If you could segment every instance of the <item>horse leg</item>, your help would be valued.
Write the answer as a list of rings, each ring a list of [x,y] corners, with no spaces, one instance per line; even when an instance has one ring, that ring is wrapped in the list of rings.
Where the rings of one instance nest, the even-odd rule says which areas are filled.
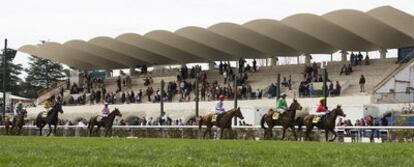
[[[299,140],[297,138],[297,137],[294,125],[293,125],[289,128],[291,128],[295,141]]]
[[[329,129],[328,131],[326,128],[325,133],[326,142],[328,142],[328,141],[329,135],[328,137],[329,133]]]
[[[335,130],[331,129],[333,130],[329,130],[334,134],[334,137],[330,140],[329,141],[331,142],[335,140],[337,136],[337,132],[336,134]]]
[[[220,132],[221,130],[220,135],[220,139],[223,139],[224,133],[224,128],[220,128]]]
[[[56,135],[57,125],[58,127],[57,123],[54,125],[53,135],[56,136]]]
[[[48,124],[49,130],[49,131],[47,135],[47,136],[51,136],[50,135],[53,129],[51,128],[51,124]]]
[[[281,127],[283,128],[282,132],[282,136],[281,140],[284,140],[285,136],[286,128],[285,127]]]

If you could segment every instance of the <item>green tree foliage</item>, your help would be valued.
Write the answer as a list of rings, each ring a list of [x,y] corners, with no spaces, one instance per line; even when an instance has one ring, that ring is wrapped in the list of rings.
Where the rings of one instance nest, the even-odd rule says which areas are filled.
[[[34,56],[29,57],[29,68],[25,69],[27,73],[26,82],[26,86],[30,86],[32,89],[37,91],[43,89],[52,87],[59,82],[63,80],[64,80],[65,76],[64,69],[62,65],[58,63],[56,63],[50,60]]]
[[[22,84],[22,80],[18,77],[21,73],[23,69],[22,65],[13,63],[14,55],[12,56],[8,55],[6,59],[6,90],[7,92],[11,92],[13,94],[18,94],[20,89],[20,85]],[[0,84],[4,83],[3,82],[4,68],[3,64],[3,60],[5,56],[3,56],[4,52],[1,56],[0,61],[1,59],[0,66]],[[15,50],[14,53],[11,54],[15,54]]]

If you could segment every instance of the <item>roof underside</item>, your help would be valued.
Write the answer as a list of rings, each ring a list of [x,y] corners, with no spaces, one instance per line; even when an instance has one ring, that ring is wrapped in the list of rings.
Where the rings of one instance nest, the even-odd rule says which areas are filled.
[[[244,24],[220,23],[204,28],[191,26],[182,28],[174,32],[159,30],[152,31],[143,35],[132,33],[122,34],[115,38],[100,36],[87,41],[79,40],[73,40],[63,43],[49,42],[39,45],[27,45],[20,47],[18,51],[66,64],[72,67],[89,70],[96,69],[115,69],[135,67],[145,65],[164,65],[236,60],[240,58],[269,58],[277,56],[297,56],[303,54],[330,54],[339,50],[354,51],[367,51],[414,46],[414,16],[389,6],[382,6],[366,12],[351,10],[338,10],[320,16],[311,14],[297,14],[281,20],[263,19],[253,20]]]

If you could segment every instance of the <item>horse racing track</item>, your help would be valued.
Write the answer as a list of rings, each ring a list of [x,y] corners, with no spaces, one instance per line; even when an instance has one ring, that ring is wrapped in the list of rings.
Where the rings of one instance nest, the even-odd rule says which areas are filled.
[[[188,139],[148,139],[126,138],[100,138],[60,137],[43,137],[15,136],[11,137],[0,136],[0,166],[412,166],[414,162],[414,148],[413,144],[399,143],[376,144],[358,143],[338,143],[304,142],[237,140],[210,140]]]

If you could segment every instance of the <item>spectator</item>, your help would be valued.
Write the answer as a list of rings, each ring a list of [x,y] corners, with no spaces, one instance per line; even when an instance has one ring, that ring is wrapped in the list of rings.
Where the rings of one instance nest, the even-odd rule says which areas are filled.
[[[348,75],[347,70],[347,68],[345,64],[341,67],[340,74],[341,75],[343,74]]]
[[[120,92],[121,90],[121,78],[122,77],[118,76],[117,81],[117,88],[118,88],[117,92]]]
[[[369,65],[371,63],[369,61],[370,59],[368,55],[368,53],[365,57],[365,65]]]
[[[257,70],[257,64],[256,59],[253,59],[253,64],[252,62],[253,66],[253,72],[256,72]]]
[[[121,98],[121,102],[123,105],[126,101],[126,96],[125,92],[122,92]]]
[[[360,92],[362,92],[360,93],[365,92],[365,86],[366,80],[364,76],[365,75],[361,75],[359,82],[360,88]]]
[[[153,91],[152,87],[148,87],[146,91],[146,94],[148,98],[148,101],[151,102],[151,97],[154,91]]]
[[[341,92],[341,87],[338,80],[337,82],[336,80],[335,93],[336,95],[340,96]]]
[[[331,96],[335,95],[334,94],[334,84],[331,82],[330,81],[328,89],[330,97]]]

